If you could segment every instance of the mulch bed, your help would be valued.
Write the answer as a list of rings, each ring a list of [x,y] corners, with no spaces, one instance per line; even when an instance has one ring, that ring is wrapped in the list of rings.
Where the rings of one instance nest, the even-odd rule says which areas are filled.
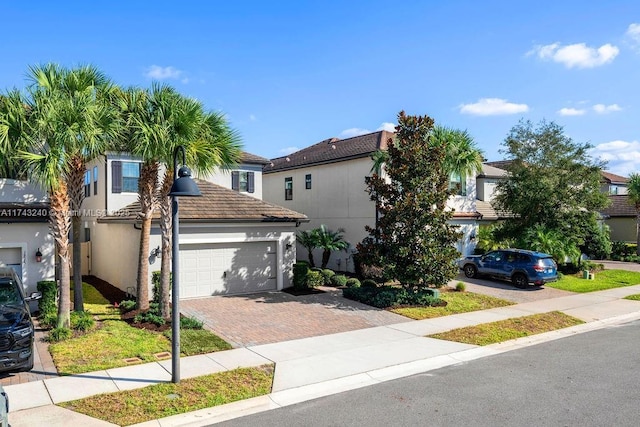
[[[299,296],[325,293],[325,291],[318,289],[314,288],[310,288],[298,289],[293,287],[289,287],[282,290],[282,291],[294,296]]]

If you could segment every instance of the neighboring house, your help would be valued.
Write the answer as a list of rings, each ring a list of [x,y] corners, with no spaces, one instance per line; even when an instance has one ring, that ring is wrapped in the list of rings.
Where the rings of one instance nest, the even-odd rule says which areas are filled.
[[[345,139],[331,138],[286,156],[273,159],[263,170],[263,195],[266,200],[305,214],[311,221],[302,228],[312,229],[324,224],[331,230],[345,229],[344,237],[351,245],[351,249],[333,254],[328,267],[339,271],[353,271],[353,255],[356,245],[368,235],[364,225],[375,226],[376,210],[375,205],[366,190],[365,177],[372,175],[373,162],[370,156],[377,150],[387,148],[387,142],[394,134],[385,130]],[[471,239],[479,216],[475,208],[475,180],[473,176],[462,180],[454,177],[451,186],[459,189],[459,193],[448,201],[448,207],[455,210],[451,223],[460,226],[463,236],[457,247],[464,255],[473,251]],[[301,253],[307,253],[301,247]]]
[[[602,213],[605,219],[605,223],[610,227],[610,236],[612,241],[620,241],[632,243],[636,243],[637,233],[637,213],[634,205],[630,201],[628,195],[624,194],[622,195],[610,195],[609,198],[611,202],[610,206],[604,209]]]
[[[236,168],[216,172],[207,176],[207,180],[197,180],[203,197],[180,199],[180,232],[181,298],[282,289],[291,285],[292,267],[295,257],[295,232],[299,224],[308,220],[304,215],[260,200],[262,192],[262,167],[268,160],[243,152],[243,159]],[[83,220],[86,241],[91,243],[82,250],[91,256],[87,273],[94,275],[131,294],[135,294],[139,245],[139,208],[137,190],[141,161],[123,154],[107,154],[89,165],[87,172]],[[150,240],[149,273],[160,270],[160,245],[159,211],[155,213]]]
[[[611,205],[600,212],[605,223],[610,229],[610,237],[612,241],[636,242],[636,211],[634,206],[628,199],[628,178],[605,171],[601,171],[601,191],[609,195]],[[507,168],[511,161],[505,159],[504,161],[484,162],[482,173],[477,176],[477,198],[476,204],[478,212],[482,214],[482,222],[492,222],[508,217],[504,213],[498,214],[491,205],[497,182],[506,177],[508,172],[500,168]]]
[[[55,276],[54,247],[54,242],[49,230],[49,205],[46,193],[36,185],[25,181],[6,179],[0,179],[0,266],[11,266],[21,276],[27,294],[36,291],[37,282],[43,280],[53,280]]]

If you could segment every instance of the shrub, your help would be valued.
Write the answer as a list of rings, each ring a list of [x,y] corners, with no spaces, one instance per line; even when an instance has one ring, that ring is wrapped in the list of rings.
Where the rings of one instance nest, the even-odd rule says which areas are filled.
[[[166,322],[164,318],[163,318],[151,309],[148,311],[136,314],[134,318],[134,323],[152,323],[159,326],[164,325]]]
[[[41,318],[51,315],[52,312],[54,316],[57,314],[57,305],[56,301],[57,297],[57,283],[54,281],[38,281],[37,284],[37,289],[42,295],[41,299],[38,302],[38,306],[39,314]]]
[[[349,288],[353,288],[351,287],[358,288],[361,286],[359,279],[355,278],[349,278],[346,283],[346,286]]]
[[[94,327],[95,322],[92,316],[87,312],[79,312],[73,311],[70,315],[70,320],[71,328],[75,330],[85,331],[89,330]]]
[[[136,305],[136,301],[132,300],[124,300],[120,302],[119,306],[120,310],[122,313],[126,313],[131,311],[135,309]]]
[[[466,288],[466,287],[465,283],[460,281],[456,285],[455,290],[459,292],[465,292]]]
[[[375,288],[377,287],[377,283],[375,280],[371,279],[366,279],[362,281],[362,287],[368,288],[367,287]]]
[[[50,342],[58,342],[66,340],[72,337],[72,333],[71,329],[67,328],[53,328],[49,333],[47,340]]]
[[[346,276],[341,274],[338,274],[331,277],[331,285],[338,287],[342,287],[346,286],[347,282],[347,278]]]
[[[329,269],[322,269],[321,273],[323,276],[325,285],[329,285],[331,282],[331,277],[332,277],[336,274],[333,270]]]
[[[302,261],[297,261],[293,266],[293,287],[297,289],[303,289],[307,287],[307,274],[309,270],[309,263]]]
[[[307,272],[306,281],[306,286],[312,288],[313,288],[324,285],[324,278],[321,272],[321,269],[320,271],[313,269],[312,269]]]
[[[52,311],[40,312],[39,319],[41,328],[42,327],[48,329],[54,328],[56,326],[57,322],[57,311],[53,310],[55,311]]]
[[[370,287],[358,287],[347,288],[343,290],[343,297],[358,301],[379,308],[384,308],[407,305],[434,306],[439,306],[445,304],[447,304],[436,296],[436,290],[432,289],[422,289],[418,291],[413,291],[390,286],[381,286],[376,288]]]
[[[192,329],[196,330],[203,329],[203,322],[197,319],[189,317],[182,317],[180,320],[180,328],[183,329]]]

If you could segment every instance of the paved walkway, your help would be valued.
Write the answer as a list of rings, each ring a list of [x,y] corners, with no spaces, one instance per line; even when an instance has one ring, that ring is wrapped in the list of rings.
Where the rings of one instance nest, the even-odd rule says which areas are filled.
[[[575,294],[492,309],[418,321],[408,321],[346,332],[253,346],[180,359],[182,379],[239,367],[275,363],[276,367],[272,392],[265,396],[140,424],[139,426],[174,426],[179,425],[202,426],[251,413],[263,411],[423,372],[571,335],[640,319],[640,301],[624,300],[624,296],[640,293],[640,285],[584,294]],[[96,394],[132,389],[170,381],[171,360],[151,363],[9,386],[5,388],[10,397],[11,409],[9,416],[12,427],[43,425],[51,426],[82,425],[86,427],[111,425],[55,406],[58,403]],[[428,335],[457,328],[549,311],[558,310],[583,320],[587,323],[569,328],[483,347],[432,339]]]

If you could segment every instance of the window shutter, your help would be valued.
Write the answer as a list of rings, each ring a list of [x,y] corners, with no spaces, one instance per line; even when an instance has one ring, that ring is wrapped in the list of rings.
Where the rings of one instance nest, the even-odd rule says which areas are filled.
[[[122,161],[112,161],[111,165],[112,171],[112,193],[122,193]]]
[[[247,175],[247,192],[250,193],[254,193],[255,189],[255,183],[254,172],[248,172]]]
[[[231,175],[232,181],[232,185],[231,183],[232,190],[239,191],[239,172],[237,171],[232,171]]]

